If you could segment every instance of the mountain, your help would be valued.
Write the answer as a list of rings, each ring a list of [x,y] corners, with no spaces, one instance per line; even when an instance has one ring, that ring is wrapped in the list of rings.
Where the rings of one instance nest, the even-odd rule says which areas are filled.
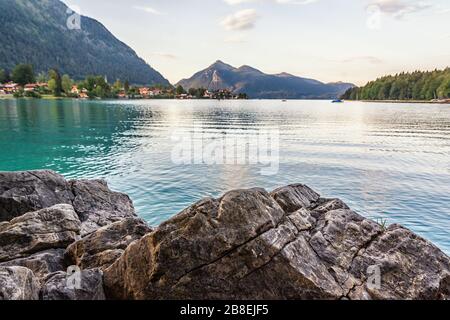
[[[67,26],[67,22],[72,13],[65,4],[58,0],[0,0],[0,69],[10,70],[18,63],[31,63],[37,72],[45,71],[57,67],[61,73],[65,73],[76,79],[81,79],[88,75],[106,75],[111,82],[117,79],[127,80],[135,84],[156,84],[169,85],[168,81],[159,73],[153,69],[129,47],[119,40],[100,23],[94,19],[83,16],[81,18],[81,29],[70,30]]]
[[[298,77],[287,73],[276,74],[274,75],[266,74],[250,66],[244,66],[236,68],[221,61],[218,61],[206,69],[194,74],[191,78],[182,80],[177,84],[182,86],[186,89],[203,87],[209,90],[229,89],[235,93],[245,93],[251,98],[278,99],[303,99],[336,98],[355,85],[347,83],[332,83],[326,84],[316,80]]]

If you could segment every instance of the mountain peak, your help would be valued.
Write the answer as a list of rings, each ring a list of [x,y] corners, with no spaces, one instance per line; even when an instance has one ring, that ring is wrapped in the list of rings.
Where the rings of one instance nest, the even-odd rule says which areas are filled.
[[[220,60],[217,60],[216,62],[212,64],[209,68],[218,69],[226,69],[232,70],[236,69],[232,66]]]

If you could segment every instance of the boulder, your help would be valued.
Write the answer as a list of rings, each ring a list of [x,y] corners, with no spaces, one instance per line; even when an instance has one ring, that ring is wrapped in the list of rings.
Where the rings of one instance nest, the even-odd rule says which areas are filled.
[[[241,190],[229,192],[219,199],[207,198],[190,207],[165,223],[153,232],[130,244],[120,258],[104,271],[104,283],[107,298],[117,299],[330,299],[449,299],[450,267],[448,257],[431,243],[398,226],[384,227],[353,212],[342,201],[335,199],[324,199],[308,187],[301,185],[294,185],[275,190],[270,194],[261,189]]]
[[[67,263],[71,265],[76,265],[83,269],[99,268],[104,269],[108,267],[120,257],[123,252],[128,246],[132,242],[141,238],[152,231],[143,220],[136,218],[128,218],[99,229],[80,240],[70,245],[67,249],[65,254]]]
[[[74,195],[73,205],[80,218],[82,223],[81,234],[83,236],[96,231],[97,229],[112,223],[131,217],[136,217],[135,211],[132,202],[128,196],[124,194],[111,191],[105,181],[101,180],[77,180],[70,181],[71,189]]]
[[[81,225],[80,221],[72,206],[65,204],[60,204],[52,207],[33,212],[27,213],[8,222],[0,223],[0,262],[3,262],[20,258],[27,257],[38,252],[50,249],[65,248],[78,239]]]
[[[40,297],[43,300],[105,300],[105,297],[103,287],[102,272],[98,269],[93,269],[89,270],[84,270],[79,273],[79,281],[71,279],[67,272],[59,272],[49,275],[41,290]]]
[[[72,204],[73,195],[70,186],[62,176],[50,171],[31,171],[27,172],[0,172],[0,221],[7,221],[31,211],[35,211],[58,204]]]
[[[17,259],[2,263],[0,263],[0,267],[11,266],[20,266],[25,267],[31,270],[34,274],[38,280],[43,281],[49,274],[65,270],[66,268],[64,260],[64,249],[51,249],[49,250],[43,251],[32,255],[28,257],[22,258]]]
[[[32,271],[26,268],[22,267],[0,267],[0,300],[38,300],[39,296],[39,284]]]

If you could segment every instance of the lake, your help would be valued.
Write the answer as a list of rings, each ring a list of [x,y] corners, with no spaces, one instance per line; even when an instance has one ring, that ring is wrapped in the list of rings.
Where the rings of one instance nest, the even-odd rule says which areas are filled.
[[[112,189],[129,194],[133,200],[138,213],[152,225],[157,225],[203,197],[212,196],[216,197],[231,189],[261,187],[269,190],[293,183],[307,184],[325,197],[339,197],[353,209],[366,217],[404,225],[431,241],[450,255],[450,105],[410,104],[385,104],[352,102],[332,105],[329,101],[186,101],[150,100],[128,101],[90,101],[0,100],[0,171],[43,169],[55,170],[69,178],[105,178]],[[262,164],[213,164],[201,163],[183,164],[173,160],[174,149],[180,146],[180,138],[197,139],[195,132],[210,138],[278,131],[279,163],[277,171],[269,175],[262,173]]]

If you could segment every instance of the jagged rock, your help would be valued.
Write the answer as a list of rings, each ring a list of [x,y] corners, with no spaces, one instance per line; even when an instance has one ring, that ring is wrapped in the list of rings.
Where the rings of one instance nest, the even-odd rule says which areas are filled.
[[[49,274],[65,270],[64,254],[65,250],[63,249],[52,249],[40,252],[25,258],[21,258],[6,262],[0,263],[0,267],[9,266],[20,266],[25,267],[29,269],[33,272],[37,279],[41,281],[46,278]]]
[[[405,229],[394,226],[387,229],[351,211],[342,201],[323,199],[308,187],[301,185],[295,185],[275,190],[270,194],[261,189],[231,191],[219,199],[206,199],[192,206],[162,225],[155,231],[132,243],[115,263],[105,270],[104,279],[107,297],[115,299],[362,299],[448,299],[450,278],[449,258],[436,247]],[[373,288],[371,270],[380,265],[380,289]]]
[[[7,221],[31,211],[35,211],[58,204],[72,204],[73,195],[68,184],[62,176],[50,171],[32,171],[28,172],[0,172],[0,221]]]
[[[93,269],[89,270],[85,270],[81,271],[79,281],[78,283],[70,280],[68,274],[65,272],[59,272],[49,275],[41,290],[40,297],[43,300],[105,300],[105,297],[103,287],[102,272],[98,269]]]
[[[0,300],[38,300],[39,296],[39,284],[34,275],[32,271],[26,268],[17,266],[15,267],[0,267]]]
[[[84,236],[95,231],[99,228],[123,219],[136,216],[132,202],[128,196],[124,194],[111,191],[105,181],[101,180],[77,180],[70,182],[71,188],[74,195],[73,205],[82,222],[81,234]]]
[[[314,203],[320,199],[320,195],[305,185],[299,184],[289,186],[280,188],[273,191],[271,195],[283,209],[288,213],[294,212],[302,208],[309,207]]]
[[[367,296],[376,299],[414,299],[425,300],[450,299],[450,263],[449,258],[433,245],[404,227],[397,225],[392,225],[368,243],[355,259],[349,271],[352,276],[360,278],[362,283],[349,293],[349,297],[353,299],[362,299]],[[377,266],[381,272],[382,280],[379,287],[369,286],[365,272],[371,266]]]
[[[77,265],[83,269],[98,268],[104,269],[108,267],[118,259],[130,243],[141,238],[152,231],[143,220],[136,218],[129,218],[99,229],[82,239],[70,245],[67,249],[65,255],[69,265]]]
[[[130,245],[118,261],[105,271],[105,285],[108,293],[112,298],[161,299],[264,299],[339,298],[342,291],[329,273],[320,263],[305,239],[288,218],[282,208],[265,190],[259,189],[231,191],[219,200],[207,199],[189,208],[163,225],[153,233]],[[307,196],[297,189],[296,195],[300,197]]]
[[[9,222],[0,223],[0,262],[3,262],[19,258],[26,257],[43,250],[61,248],[65,248],[70,244],[79,239],[80,225],[80,221],[72,206],[65,204],[61,204],[34,212],[30,212],[14,219]]]

